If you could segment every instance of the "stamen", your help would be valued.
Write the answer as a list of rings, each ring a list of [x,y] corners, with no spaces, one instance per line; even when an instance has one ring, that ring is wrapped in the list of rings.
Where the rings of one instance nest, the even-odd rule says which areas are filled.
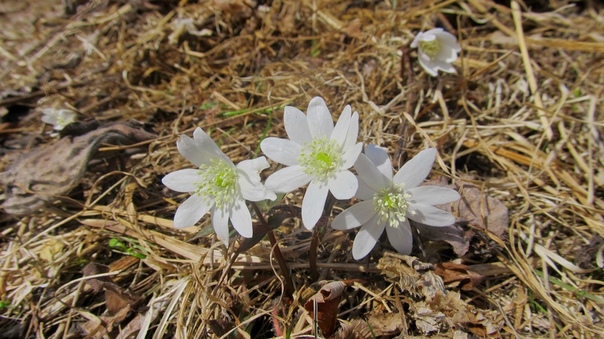
[[[439,40],[436,39],[429,41],[420,41],[419,44],[420,49],[431,59],[433,59],[437,56],[440,51],[441,46],[440,45]]]
[[[342,166],[343,162],[342,156],[339,145],[336,142],[326,138],[314,139],[310,144],[304,146],[298,158],[298,161],[307,174],[315,176],[321,180],[325,180],[334,174],[335,171]]]
[[[404,191],[404,187],[401,185],[394,185],[389,187],[384,188],[375,194],[373,200],[374,207],[382,222],[387,222],[390,227],[397,227],[402,222],[406,220],[406,216],[409,205],[408,201],[412,196],[408,193]]]
[[[210,165],[201,165],[198,172],[200,180],[196,184],[197,187],[196,194],[202,196],[208,200],[214,201],[217,207],[221,209],[233,203],[238,192],[237,179],[238,178],[236,170],[226,162],[218,159],[213,159]]]

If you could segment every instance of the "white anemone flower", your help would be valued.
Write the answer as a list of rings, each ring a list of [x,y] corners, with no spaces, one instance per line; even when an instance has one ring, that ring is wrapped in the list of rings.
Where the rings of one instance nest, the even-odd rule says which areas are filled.
[[[64,109],[46,108],[42,110],[43,115],[40,119],[45,123],[52,125],[54,130],[59,131],[63,130],[67,125],[76,121],[77,115],[70,110]]]
[[[285,107],[284,116],[284,124],[289,140],[271,137],[263,140],[260,146],[265,155],[276,162],[289,166],[279,170],[268,177],[266,181],[266,187],[278,193],[286,193],[303,186],[309,184],[302,202],[302,223],[309,230],[313,228],[321,217],[329,190],[336,199],[351,199],[358,187],[358,180],[349,168],[353,166],[362,150],[362,143],[357,143],[358,129],[358,112],[352,113],[350,105],[346,106],[334,127],[331,114],[324,100],[320,97],[315,97],[310,101],[306,115],[299,109],[289,106]]]
[[[354,241],[352,250],[353,256],[356,260],[364,258],[374,247],[385,228],[391,245],[402,254],[411,254],[413,237],[408,219],[430,226],[447,226],[455,223],[455,217],[450,213],[437,208],[432,205],[446,204],[457,200],[461,197],[456,191],[448,188],[433,186],[418,186],[427,177],[431,170],[437,154],[436,149],[432,148],[422,151],[409,161],[393,176],[392,164],[385,150],[374,145],[368,145],[364,154],[360,155],[355,165],[359,178],[359,188],[355,196],[362,201],[352,206],[341,213],[332,221],[332,228],[340,230],[348,230],[362,225]]]
[[[410,46],[412,48],[418,48],[419,54],[419,62],[423,69],[432,76],[436,77],[439,70],[449,73],[454,73],[455,69],[451,63],[456,60],[461,49],[455,36],[450,33],[445,31],[441,28],[437,28],[424,32],[420,32],[414,39]]]
[[[250,238],[253,234],[251,215],[245,201],[276,200],[276,194],[268,189],[261,183],[259,173],[270,166],[265,157],[261,157],[251,160],[244,160],[235,166],[229,157],[224,154],[210,137],[200,127],[193,132],[193,139],[183,134],[177,142],[177,147],[180,153],[198,168],[178,170],[167,175],[162,180],[163,184],[174,191],[194,193],[178,207],[174,217],[174,227],[181,228],[193,226],[210,210],[212,223],[217,236],[228,247],[229,237],[228,220],[242,237]]]

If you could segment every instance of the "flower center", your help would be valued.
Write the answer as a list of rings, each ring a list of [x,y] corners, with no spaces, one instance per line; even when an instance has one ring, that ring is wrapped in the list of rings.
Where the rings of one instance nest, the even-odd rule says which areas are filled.
[[[419,46],[423,53],[427,55],[430,59],[433,59],[439,54],[441,47],[439,42],[437,38],[433,40],[429,41],[421,41],[419,42]]]
[[[197,188],[195,193],[206,198],[206,199],[215,201],[217,207],[221,209],[233,203],[238,193],[238,187],[237,182],[238,176],[236,170],[226,162],[218,159],[213,159],[210,165],[204,165],[200,166],[198,173],[200,179],[196,183]]]
[[[392,227],[397,227],[401,222],[405,221],[407,212],[409,205],[408,201],[412,196],[408,193],[404,191],[403,186],[398,185],[394,185],[382,189],[374,195],[373,201],[374,207],[382,222],[388,222],[388,225]]]
[[[324,137],[325,138],[315,139],[309,144],[304,146],[297,160],[304,169],[305,173],[312,175],[322,180],[325,180],[334,174],[334,173],[343,163],[342,155],[340,150],[340,146],[334,141]]]

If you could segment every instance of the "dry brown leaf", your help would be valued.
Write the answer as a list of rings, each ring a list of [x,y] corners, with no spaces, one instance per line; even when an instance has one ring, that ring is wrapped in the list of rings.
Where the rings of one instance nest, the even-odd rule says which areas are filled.
[[[477,273],[470,270],[468,266],[451,262],[447,262],[443,263],[439,263],[435,265],[435,273],[442,277],[445,284],[451,286],[453,283],[455,286],[460,285],[462,290],[471,290],[481,283],[484,277]]]
[[[7,213],[15,215],[25,215],[35,212],[58,197],[63,196],[77,186],[85,174],[88,162],[97,155],[99,148],[105,144],[127,145],[155,138],[155,135],[147,132],[142,129],[133,127],[128,124],[117,123],[90,131],[82,135],[73,137],[64,137],[55,143],[41,146],[26,153],[12,163],[8,170],[0,174],[0,181],[5,187],[6,198],[3,204],[4,209]],[[104,152],[104,156],[110,155]]]
[[[318,326],[326,337],[331,337],[334,333],[337,320],[338,308],[340,302],[342,298],[342,294],[347,284],[341,281],[334,281],[326,284],[315,294],[308,299],[308,301],[303,305],[306,310],[310,314],[312,318],[317,320]]]
[[[433,185],[451,188],[460,192],[462,198],[457,202],[452,204],[457,215],[456,223],[450,226],[442,227],[434,227],[418,223],[411,221],[412,225],[418,229],[422,238],[434,241],[444,241],[450,244],[457,255],[462,256],[468,251],[471,240],[474,234],[473,229],[480,229],[487,230],[501,238],[507,231],[509,224],[509,220],[508,209],[500,200],[482,192],[477,186],[465,183],[461,186],[451,186],[441,181],[430,181],[422,185]],[[436,206],[447,211],[451,211],[451,205]],[[467,229],[464,225],[470,225],[472,229]]]

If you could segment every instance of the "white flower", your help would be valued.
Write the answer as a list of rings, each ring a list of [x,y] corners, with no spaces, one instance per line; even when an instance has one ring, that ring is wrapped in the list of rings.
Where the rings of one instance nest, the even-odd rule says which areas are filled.
[[[46,108],[42,110],[43,115],[40,119],[45,123],[52,125],[54,130],[59,131],[71,123],[75,122],[77,115],[73,112],[69,110],[65,109]]]
[[[410,46],[411,48],[415,48],[419,47],[419,62],[423,69],[432,76],[437,76],[439,70],[449,73],[455,73],[455,68],[450,64],[457,59],[457,54],[462,50],[457,41],[456,37],[450,33],[445,31],[441,28],[436,28],[425,32],[420,32],[414,39]]]
[[[351,106],[345,107],[335,126],[328,108],[324,100],[319,97],[315,97],[309,102],[307,115],[295,107],[287,106],[284,113],[284,125],[289,139],[269,138],[264,139],[260,146],[265,155],[276,162],[289,166],[274,173],[266,179],[266,186],[277,193],[286,193],[310,183],[303,199],[302,208],[302,219],[304,226],[308,229],[312,229],[321,217],[326,199],[329,191],[338,199],[348,199],[352,197],[358,188],[358,180],[350,170],[362,150],[362,143],[356,143],[358,132],[358,112],[351,113]]]
[[[261,183],[259,173],[270,166],[265,157],[242,161],[237,166],[224,154],[210,137],[200,127],[193,132],[193,139],[185,135],[181,136],[177,143],[178,150],[184,157],[198,167],[198,169],[184,169],[173,172],[165,176],[162,180],[163,184],[173,190],[180,192],[193,192],[192,196],[179,206],[174,217],[174,227],[181,228],[194,225],[203,216],[211,210],[213,227],[219,239],[228,246],[229,236],[228,223],[229,219],[236,231],[243,236],[248,238],[252,237],[252,218],[245,201],[276,200],[276,195]]]
[[[437,153],[435,148],[427,149],[421,152],[403,166],[397,174],[393,176],[392,166],[386,151],[374,145],[368,145],[364,154],[360,155],[355,165],[359,178],[359,188],[355,196],[362,201],[340,213],[332,222],[332,228],[340,230],[348,230],[362,225],[354,241],[352,252],[354,258],[358,260],[363,258],[373,249],[385,228],[391,245],[400,253],[409,254],[412,248],[412,235],[408,218],[420,223],[432,226],[448,226],[455,222],[454,216],[450,213],[437,208],[432,205],[449,203],[460,199],[459,194],[452,189],[434,186],[417,186],[429,175]]]

